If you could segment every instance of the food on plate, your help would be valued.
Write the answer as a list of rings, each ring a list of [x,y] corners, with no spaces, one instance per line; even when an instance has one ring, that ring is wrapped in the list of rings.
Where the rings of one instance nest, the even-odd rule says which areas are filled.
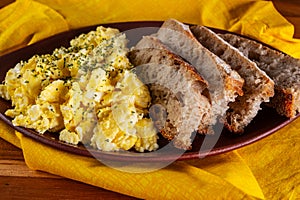
[[[54,50],[51,54],[35,55],[26,61],[21,61],[7,72],[4,82],[0,86],[0,97],[11,101],[13,107],[4,113],[12,119],[13,125],[34,129],[41,134],[47,131],[57,133],[61,141],[76,145],[81,143],[103,151],[134,150],[138,152],[153,151],[158,150],[158,136],[166,138],[177,148],[187,150],[192,148],[194,133],[210,134],[214,132],[214,126],[221,121],[229,131],[241,134],[257,114],[261,105],[266,103],[272,106],[281,114],[291,118],[300,112],[300,61],[251,40],[231,34],[217,34],[211,30],[202,26],[188,26],[174,19],[166,20],[158,31],[150,36],[144,36],[130,51],[127,47],[127,37],[114,28],[99,27],[94,31],[79,36],[70,41],[70,47],[61,47]]]
[[[7,110],[5,114],[11,118],[14,125],[33,129],[42,134],[47,131],[60,132],[59,140],[73,144],[84,143],[104,151],[110,151],[127,150],[133,148],[141,152],[146,150],[151,151],[157,149],[157,133],[151,119],[147,117],[148,109],[151,99],[148,88],[143,84],[131,70],[132,66],[127,57],[128,50],[126,46],[127,40],[124,34],[119,33],[117,29],[98,27],[97,29],[71,40],[69,49],[62,47],[54,50],[53,54],[36,55],[27,61],[22,61],[8,71],[4,83],[0,88],[1,97],[11,101],[13,108]]]
[[[245,127],[251,122],[261,108],[260,105],[264,102],[269,102],[270,97],[274,96],[274,83],[269,76],[256,65],[256,63],[251,61],[246,57],[237,49],[228,43],[215,33],[211,30],[203,26],[192,26],[191,29],[193,33],[197,39],[202,45],[225,61],[228,64],[232,67],[232,69],[236,70],[239,74],[244,80],[243,90],[244,94],[243,96],[238,96],[235,101],[229,103],[229,108],[226,113],[225,125],[230,131],[239,133],[243,132]]]
[[[275,94],[273,98],[271,98],[270,105],[276,109],[278,113],[287,117],[291,118],[295,116],[300,110],[300,60],[287,55],[247,38],[231,34],[221,34],[220,36],[229,43],[240,51],[251,60],[255,62],[259,68],[266,72],[272,79],[275,84]]]
[[[192,133],[196,131],[206,132],[211,121],[211,106],[207,91],[207,84],[191,65],[184,61],[178,56],[169,51],[167,47],[156,38],[149,36],[144,36],[129,54],[130,61],[136,66],[136,75],[144,82],[149,83],[148,85],[152,99],[153,113],[150,109],[150,115],[163,136],[169,140],[173,140],[174,146],[183,149],[190,149],[192,144],[191,137]]]
[[[218,117],[225,117],[229,102],[234,102],[236,97],[243,94],[242,88],[244,81],[236,71],[232,70],[230,66],[217,56],[201,45],[194,36],[188,25],[186,25],[174,19],[166,20],[155,35],[160,41],[166,45],[175,53],[180,56],[196,68],[199,73],[208,83],[208,87],[212,103],[212,124],[216,124]]]

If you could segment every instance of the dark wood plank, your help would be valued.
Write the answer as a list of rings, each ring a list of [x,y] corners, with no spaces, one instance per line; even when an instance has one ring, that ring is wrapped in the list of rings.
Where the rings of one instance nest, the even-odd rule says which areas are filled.
[[[94,199],[105,199],[109,200],[114,199],[121,199],[126,200],[135,199],[135,198],[116,193],[92,186],[78,182],[66,179],[35,178],[17,177],[0,177],[0,189],[1,199],[24,199],[22,200],[31,199]]]
[[[23,160],[23,155],[21,150],[13,145],[7,142],[1,138],[0,139],[0,160],[6,159],[19,160]]]

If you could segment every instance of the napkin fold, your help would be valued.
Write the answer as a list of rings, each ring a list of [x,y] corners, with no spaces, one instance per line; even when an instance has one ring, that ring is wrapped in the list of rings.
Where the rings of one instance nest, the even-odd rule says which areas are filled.
[[[56,33],[64,31],[69,30],[68,25],[63,16],[51,8],[46,5],[34,1],[26,0],[19,0],[7,6],[0,10],[0,55],[36,42],[40,40],[48,37]]]
[[[160,170],[146,173],[127,173],[107,166],[102,164],[97,160],[66,153],[35,142],[19,134],[22,143],[26,164],[32,169],[45,171],[107,189],[129,195],[144,199],[207,199],[207,196],[214,199],[220,198],[225,199],[235,198],[241,199],[246,197],[250,199],[255,198],[263,199],[263,194],[256,180],[251,171],[235,151],[222,156],[225,166],[219,167],[220,171],[209,167],[203,168],[197,166],[196,161],[192,164],[182,161],[178,161]],[[130,168],[130,162],[124,167]]]
[[[260,141],[237,150],[221,155],[186,161],[177,161],[159,170],[145,173],[128,173],[108,166],[95,159],[76,155],[61,151],[39,143],[13,130],[1,121],[0,126],[0,137],[6,140],[22,149],[26,163],[31,169],[44,171],[117,192],[144,199],[286,199],[296,199],[300,197],[300,163],[299,159],[300,143],[300,118],[289,125],[270,136]],[[289,22],[278,13],[270,1],[248,1],[242,0],[223,1],[213,0],[209,1],[191,0],[122,0],[118,1],[110,0],[93,0],[89,1],[75,0],[18,0],[0,10],[0,54],[4,54],[60,32],[85,26],[105,23],[131,21],[150,21],[157,20],[161,21],[170,18],[175,18],[185,23],[199,24],[240,33],[259,40],[300,59],[300,40],[293,38],[294,28]],[[137,167],[128,164],[122,168]],[[140,169],[146,166],[141,165]]]

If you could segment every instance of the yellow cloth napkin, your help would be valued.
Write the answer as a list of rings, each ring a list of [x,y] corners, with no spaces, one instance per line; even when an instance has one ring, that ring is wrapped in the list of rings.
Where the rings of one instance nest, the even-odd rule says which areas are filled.
[[[145,199],[295,199],[300,198],[300,162],[299,158],[300,146],[300,118],[288,126],[260,141],[232,152],[216,156],[187,161],[178,161],[160,170],[146,173],[127,173],[106,166],[95,159],[74,155],[51,148],[34,141],[14,131],[2,122],[0,124],[0,136],[18,147],[22,148],[26,163],[32,169],[45,171],[121,193]],[[213,0],[209,1],[185,0],[92,0],[88,1],[76,0],[19,0],[0,10],[0,55],[18,48],[31,44],[56,33],[84,26],[105,23],[126,21],[163,20],[170,18],[175,18],[184,22],[203,25],[237,32],[255,38],[300,59],[300,40],[293,39],[294,27],[276,11],[272,3],[268,1],[248,1],[242,0],[223,1]],[[121,166],[127,168],[132,166]]]

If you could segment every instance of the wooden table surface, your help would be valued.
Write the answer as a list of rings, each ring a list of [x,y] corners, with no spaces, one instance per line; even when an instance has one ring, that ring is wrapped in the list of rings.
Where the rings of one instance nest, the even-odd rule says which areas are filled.
[[[0,199],[34,199],[38,198],[57,199],[128,199],[134,199],[134,198],[85,184],[58,176],[42,172],[30,170],[26,165],[21,150],[12,145],[0,138]],[[275,6],[282,15],[286,17],[289,21],[295,25],[295,37],[300,38],[300,1],[296,0],[273,0]],[[0,8],[5,6],[12,2],[12,0],[0,0]]]

